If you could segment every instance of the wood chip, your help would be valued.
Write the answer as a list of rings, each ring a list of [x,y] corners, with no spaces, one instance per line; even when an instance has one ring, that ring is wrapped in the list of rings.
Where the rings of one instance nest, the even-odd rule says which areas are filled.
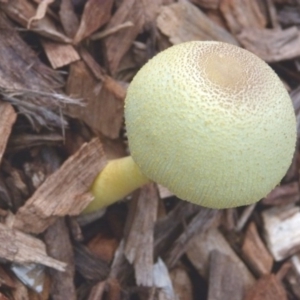
[[[9,17],[26,28],[31,18],[35,16],[36,12],[36,7],[31,1],[25,0],[12,0],[5,4],[0,4],[1,10],[5,12]],[[72,40],[66,36],[53,20],[47,15],[37,22],[32,23],[30,27],[31,30],[36,31],[40,34],[55,41],[66,43],[71,43]]]
[[[99,28],[109,21],[111,16],[111,11],[114,0],[88,0],[85,5],[78,30],[74,38],[73,43],[77,45],[80,41],[89,36]]]
[[[245,292],[245,288],[240,268],[238,266],[229,256],[217,250],[213,250],[210,256],[209,277],[209,281],[208,300],[238,300],[243,299]]]
[[[245,29],[252,28],[259,28],[261,29],[266,27],[267,21],[267,17],[263,13],[260,8],[258,1],[254,0],[255,1],[231,0],[225,0],[220,2],[220,10],[231,32],[236,35]]]
[[[295,253],[300,250],[300,237],[299,233],[300,223],[300,208],[292,204],[287,206],[275,207],[266,210],[262,213],[262,217],[264,225],[264,234],[269,250],[273,256],[276,261],[280,261]]]
[[[274,274],[270,274],[265,276],[258,280],[256,284],[250,289],[245,298],[245,300],[287,300],[287,296],[285,291],[282,285],[278,280]]]
[[[135,26],[125,29],[105,38],[106,53],[110,71],[113,75],[117,71],[120,61],[124,55],[129,49],[133,42],[137,36],[142,30],[143,26],[147,23],[154,22],[160,6],[161,0],[146,0],[142,2],[138,0],[124,0],[121,4],[116,12],[111,19],[106,28],[107,29],[113,28],[124,23],[128,21],[132,22]]]
[[[67,226],[65,221],[63,218],[59,218],[58,220],[47,229],[44,236],[48,251],[49,255],[54,258],[66,263],[66,269],[64,273],[58,272],[55,270],[50,270],[49,274],[51,278],[51,292],[53,300],[65,299],[72,300],[77,300],[76,289],[74,283],[75,270],[74,261],[74,256],[71,242]]]
[[[44,18],[46,14],[47,9],[50,4],[54,2],[54,0],[42,0],[38,5],[35,15],[31,17],[28,21],[27,25],[27,29],[30,29],[32,23],[40,20]]]
[[[53,69],[61,68],[62,67],[70,64],[80,59],[78,52],[75,49],[72,45],[57,43],[47,40],[43,39],[42,42],[43,47],[46,54]]]
[[[255,28],[243,30],[240,34],[237,35],[238,39],[243,46],[248,50],[252,52],[264,60],[269,63],[278,61],[291,59],[300,56],[300,32],[296,26],[284,30],[278,29],[255,29]]]
[[[23,264],[26,263],[37,263],[56,269],[60,271],[64,271],[66,267],[66,264],[50,257],[46,253],[46,247],[42,241],[18,230],[11,228],[0,223],[0,257],[12,262]]]
[[[0,122],[0,135],[1,139],[0,140],[0,162],[1,162],[6,146],[8,139],[11,133],[12,127],[15,122],[16,118],[16,114],[12,106],[8,103],[7,103],[0,101],[0,117],[1,115]]]
[[[93,200],[93,196],[87,192],[97,174],[103,169],[106,163],[101,144],[97,138],[88,143],[84,144],[81,148],[62,165],[60,169],[48,177],[27,202],[24,206],[19,209],[16,215],[13,227],[21,229],[26,232],[38,233],[42,232],[58,218],[67,215],[77,215]]]
[[[81,51],[81,55],[83,59],[92,72],[94,76],[102,82],[105,86],[116,98],[120,100],[124,100],[126,95],[126,89],[114,79],[106,74],[106,72],[95,60],[87,51]]]
[[[62,0],[60,6],[59,14],[61,23],[68,37],[73,38],[75,35],[77,31],[79,26],[79,22],[77,14],[75,13],[73,1],[71,0]]]
[[[68,80],[66,89],[68,94],[72,97],[83,99],[86,104],[84,109],[76,105],[70,105],[67,109],[68,114],[82,120],[97,132],[101,132],[103,135],[114,139],[118,137],[123,123],[124,105],[123,101],[121,101],[108,89],[106,84],[102,84],[97,80],[86,66],[84,62],[81,61],[71,65],[70,74]]]
[[[175,293],[178,298],[178,299],[187,300],[193,300],[193,289],[192,282],[187,270],[182,266],[176,266],[178,267],[174,268],[170,271],[170,276],[174,290]]]
[[[167,35],[172,44],[177,44],[188,41],[197,40],[214,40],[227,42],[233,44],[238,45],[237,41],[229,32],[212,21],[196,6],[187,1],[179,0],[179,2],[167,6],[163,6],[157,19],[157,25],[163,34]]]
[[[241,278],[243,285],[244,289],[247,290],[252,286],[255,281],[253,276],[243,262],[237,255],[233,250],[220,232],[216,229],[211,229],[206,232],[198,235],[189,243],[189,246],[187,251],[187,255],[189,259],[201,276],[208,279],[209,273],[209,258],[213,250],[217,250],[225,255],[229,256],[230,258],[236,265],[240,270]]]
[[[1,98],[17,107],[19,113],[24,114],[33,125],[48,126],[57,126],[60,127],[67,124],[59,111],[65,103],[77,103],[79,102],[63,95],[59,89],[62,85],[62,77],[56,72],[41,62],[37,56],[27,44],[21,38],[12,25],[4,15],[0,13],[0,28],[1,26],[0,37],[2,47],[0,47],[0,59],[1,63],[0,76],[0,82]]]
[[[243,255],[248,264],[255,273],[255,274],[259,276],[266,275],[270,273],[273,265],[273,259],[272,257],[266,248],[258,233],[257,229],[254,222],[251,222],[247,229],[245,236],[244,241],[242,248]]]
[[[125,245],[125,255],[129,262],[134,265],[136,281],[138,285],[150,287],[153,286],[153,278],[152,274],[153,270],[153,251],[154,247],[153,243],[154,237],[154,222],[156,221],[158,204],[158,197],[155,184],[151,183],[141,188],[141,192],[138,198],[134,212],[132,224]],[[131,203],[135,206],[135,203]]]

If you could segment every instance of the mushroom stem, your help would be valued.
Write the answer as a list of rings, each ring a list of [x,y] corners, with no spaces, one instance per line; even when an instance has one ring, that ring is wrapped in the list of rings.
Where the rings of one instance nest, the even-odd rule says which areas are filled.
[[[126,157],[109,161],[106,167],[102,171],[96,178],[91,188],[91,191],[95,198],[85,209],[82,214],[93,212],[99,209],[107,206],[121,199],[129,194],[136,189],[149,182],[150,180],[145,176],[141,172],[139,168],[133,160],[131,156]]]

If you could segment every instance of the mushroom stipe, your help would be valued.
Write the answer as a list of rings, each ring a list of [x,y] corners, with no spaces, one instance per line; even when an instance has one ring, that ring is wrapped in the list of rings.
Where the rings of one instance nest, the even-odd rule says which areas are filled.
[[[125,102],[125,118],[131,157],[109,162],[108,167],[96,179],[91,189],[96,199],[86,208],[85,213],[108,205],[122,198],[135,189],[151,180],[162,184],[180,198],[210,208],[225,208],[241,206],[256,202],[267,195],[282,179],[291,163],[296,143],[296,120],[291,100],[284,86],[273,70],[262,60],[246,50],[227,43],[195,41],[173,46],[158,54],[141,68],[129,86]]]

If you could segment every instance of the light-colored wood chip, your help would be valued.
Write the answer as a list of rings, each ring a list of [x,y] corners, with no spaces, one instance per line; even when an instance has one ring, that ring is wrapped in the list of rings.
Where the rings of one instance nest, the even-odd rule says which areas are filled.
[[[58,218],[67,215],[77,215],[93,200],[93,196],[87,191],[98,173],[103,169],[106,164],[106,159],[104,155],[100,141],[96,138],[90,142],[85,144],[73,155],[55,172],[46,179],[41,186],[37,189],[33,195],[18,211],[15,217],[14,223],[14,227],[22,230],[26,232],[38,233],[42,232]]]
[[[180,0],[178,2],[161,8],[160,13],[157,19],[157,25],[163,34],[167,35],[172,44],[178,44],[184,42],[195,40],[216,40],[238,45],[237,40],[225,29],[215,23],[209,18],[197,7],[188,1]]]
[[[67,65],[80,59],[78,52],[75,49],[72,45],[57,43],[47,40],[43,39],[42,41],[42,45],[51,65],[54,69],[60,68]]]
[[[134,207],[132,223],[125,246],[125,254],[128,261],[134,265],[136,281],[138,285],[150,287],[153,286],[153,278],[152,274],[153,270],[153,251],[154,247],[153,243],[154,239],[154,224],[157,218],[158,198],[156,187],[154,183],[150,183],[141,188],[141,192],[138,197],[137,203],[131,203]]]
[[[262,213],[262,217],[264,225],[264,234],[269,250],[273,256],[276,261],[280,261],[295,253],[300,250],[300,208],[292,204],[287,206],[275,207],[266,210]]]
[[[12,106],[8,103],[1,101],[0,102],[0,117],[1,115],[0,122],[0,162],[1,162],[4,152],[5,151],[8,139],[11,133],[12,127],[15,122],[16,118],[16,114]]]
[[[0,223],[0,257],[12,262],[23,264],[24,263],[37,263],[56,269],[60,271],[64,271],[66,267],[66,264],[52,258],[47,255],[46,250],[44,243],[40,240],[22,232],[18,230],[11,228]]]
[[[243,245],[242,250],[244,257],[248,264],[255,273],[256,275],[260,276],[269,274],[271,271],[273,263],[273,259],[271,255],[265,246],[258,233],[256,226],[253,221],[248,227],[246,233]]]

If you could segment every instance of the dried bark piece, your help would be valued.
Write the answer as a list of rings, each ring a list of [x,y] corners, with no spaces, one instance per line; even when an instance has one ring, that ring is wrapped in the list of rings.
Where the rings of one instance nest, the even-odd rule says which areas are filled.
[[[227,255],[217,250],[213,250],[210,256],[209,276],[208,283],[209,288],[208,293],[208,300],[238,300],[243,299],[245,292],[245,288],[243,280],[242,281],[241,271],[237,264]]]
[[[255,29],[257,28],[247,29],[243,30],[237,37],[241,44],[248,50],[252,52],[267,62],[271,63],[294,58],[298,57],[300,54],[300,32],[295,26],[284,30],[278,29]]]
[[[35,16],[36,12],[36,6],[31,2],[27,0],[12,0],[5,4],[0,4],[1,10],[5,12],[9,17],[26,28],[27,28],[31,18]],[[71,43],[72,40],[65,35],[59,27],[57,23],[47,15],[37,22],[32,23],[29,30],[35,31],[42,36],[47,37],[55,41],[66,43]]]
[[[44,18],[45,16],[49,5],[55,1],[53,0],[43,0],[38,4],[35,15],[31,17],[28,21],[27,26],[28,29],[30,29],[32,22],[35,22],[40,20]]]
[[[103,169],[106,163],[101,144],[97,138],[85,144],[61,166],[61,168],[47,178],[43,183],[36,191],[30,199],[28,199],[24,206],[19,209],[16,215],[14,223],[14,228],[19,228],[26,232],[41,233],[54,222],[59,217],[67,215],[77,215],[93,200],[93,196],[87,192],[97,174]]]
[[[271,191],[267,196],[267,197],[262,200],[262,203],[266,205],[284,205],[297,202],[300,200],[300,196],[299,183],[295,181],[288,184],[283,184],[285,185],[278,186]]]
[[[124,23],[128,21],[132,22],[135,26],[125,29],[114,34],[110,36],[105,39],[106,52],[109,68],[112,74],[115,74],[118,68],[120,61],[124,55],[129,49],[133,42],[137,36],[142,30],[145,25],[153,23],[160,8],[161,0],[146,0],[142,2],[138,0],[124,0],[121,4],[116,12],[111,19],[106,28],[107,29],[113,28]]]
[[[72,45],[58,43],[43,39],[42,42],[43,47],[46,54],[53,69],[61,68],[62,67],[70,64],[80,59],[78,52],[75,49]]]
[[[245,29],[250,28],[265,28],[267,21],[267,16],[264,15],[260,8],[259,4],[257,0],[252,1],[236,0],[225,0],[220,2],[220,10],[232,34],[236,35]]]
[[[8,139],[11,133],[12,127],[16,119],[16,114],[12,106],[8,103],[7,103],[0,101],[0,117],[1,115],[0,122],[0,138],[1,136],[0,143],[0,163],[2,160],[2,158],[5,151]]]
[[[134,265],[136,282],[138,286],[144,286],[149,287],[153,286],[153,279],[152,275],[153,269],[154,229],[154,225],[157,216],[158,198],[156,187],[154,183],[150,183],[141,188],[141,192],[137,200],[132,223],[125,245],[125,255],[129,262]],[[135,206],[135,203],[131,203]]]
[[[193,288],[191,280],[188,274],[188,273],[183,266],[179,266],[174,268],[170,271],[170,276],[174,290],[175,293],[178,298],[178,299],[187,300],[193,300]]]
[[[49,255],[54,258],[64,262],[67,264],[65,273],[58,272],[55,270],[50,270],[51,282],[51,294],[53,300],[63,300],[61,299],[75,300],[77,299],[75,286],[74,283],[75,268],[74,263],[74,257],[73,250],[67,226],[63,218],[58,218],[56,222],[49,227],[45,233],[44,237],[47,248]]]
[[[225,29],[221,27],[208,18],[199,8],[187,1],[179,0],[179,2],[167,6],[163,6],[157,19],[157,26],[163,34],[167,35],[172,44],[177,44],[188,41],[195,40],[216,40],[238,45],[238,41]]]
[[[189,259],[201,276],[208,279],[209,269],[209,257],[213,250],[217,250],[225,255],[229,256],[230,258],[236,265],[240,270],[240,276],[243,283],[244,290],[248,290],[252,286],[255,281],[253,276],[243,262],[237,255],[230,246],[218,229],[212,228],[206,232],[198,234],[190,243],[186,253]]]
[[[300,250],[300,237],[299,233],[300,221],[300,208],[291,204],[286,206],[276,207],[271,208],[266,210],[262,213],[262,217],[264,225],[264,234],[269,250],[273,256],[276,261],[280,261],[295,253]]]
[[[44,243],[40,240],[15,229],[13,229],[0,223],[0,257],[12,262],[21,263],[37,263],[56,269],[60,271],[64,271],[66,267],[66,264],[50,257],[46,253],[46,249]]]
[[[61,3],[59,13],[61,23],[64,29],[65,34],[66,33],[68,37],[73,38],[75,35],[78,29],[79,25],[79,21],[74,9],[73,1],[71,0],[62,0]]]
[[[256,282],[256,283],[247,293],[245,300],[287,300],[287,296],[285,291],[282,285],[278,280],[274,274],[270,274],[263,277]]]
[[[114,1],[112,0],[88,0],[85,5],[83,13],[81,19],[80,25],[76,34],[73,41],[74,44],[78,44],[82,40],[90,35],[99,28],[108,22],[111,16],[112,5]]]
[[[271,271],[273,263],[273,259],[272,257],[266,248],[258,233],[257,229],[254,222],[251,222],[247,229],[245,236],[244,241],[242,248],[243,255],[245,259],[251,267],[252,270],[254,271],[256,275],[260,276],[269,274]]]
[[[67,125],[61,114],[61,110],[65,103],[78,103],[79,101],[73,100],[59,92],[59,89],[63,83],[62,77],[57,73],[43,64],[29,46],[24,42],[3,13],[0,13],[0,28],[1,26],[0,37],[1,42],[0,49],[0,59],[1,63],[0,78],[0,92],[2,99],[9,102],[18,108],[19,113],[24,114],[33,125],[48,126],[58,126]]]
[[[88,125],[95,130],[112,139],[118,138],[123,122],[124,103],[118,99],[116,97],[106,86],[105,84],[100,85],[99,81],[97,80],[86,66],[84,62],[81,61],[71,65],[70,73],[68,78],[66,90],[68,94],[72,96],[72,97],[84,99],[86,103],[84,110],[80,106],[72,105],[68,106],[67,110],[69,115],[81,119]]]

